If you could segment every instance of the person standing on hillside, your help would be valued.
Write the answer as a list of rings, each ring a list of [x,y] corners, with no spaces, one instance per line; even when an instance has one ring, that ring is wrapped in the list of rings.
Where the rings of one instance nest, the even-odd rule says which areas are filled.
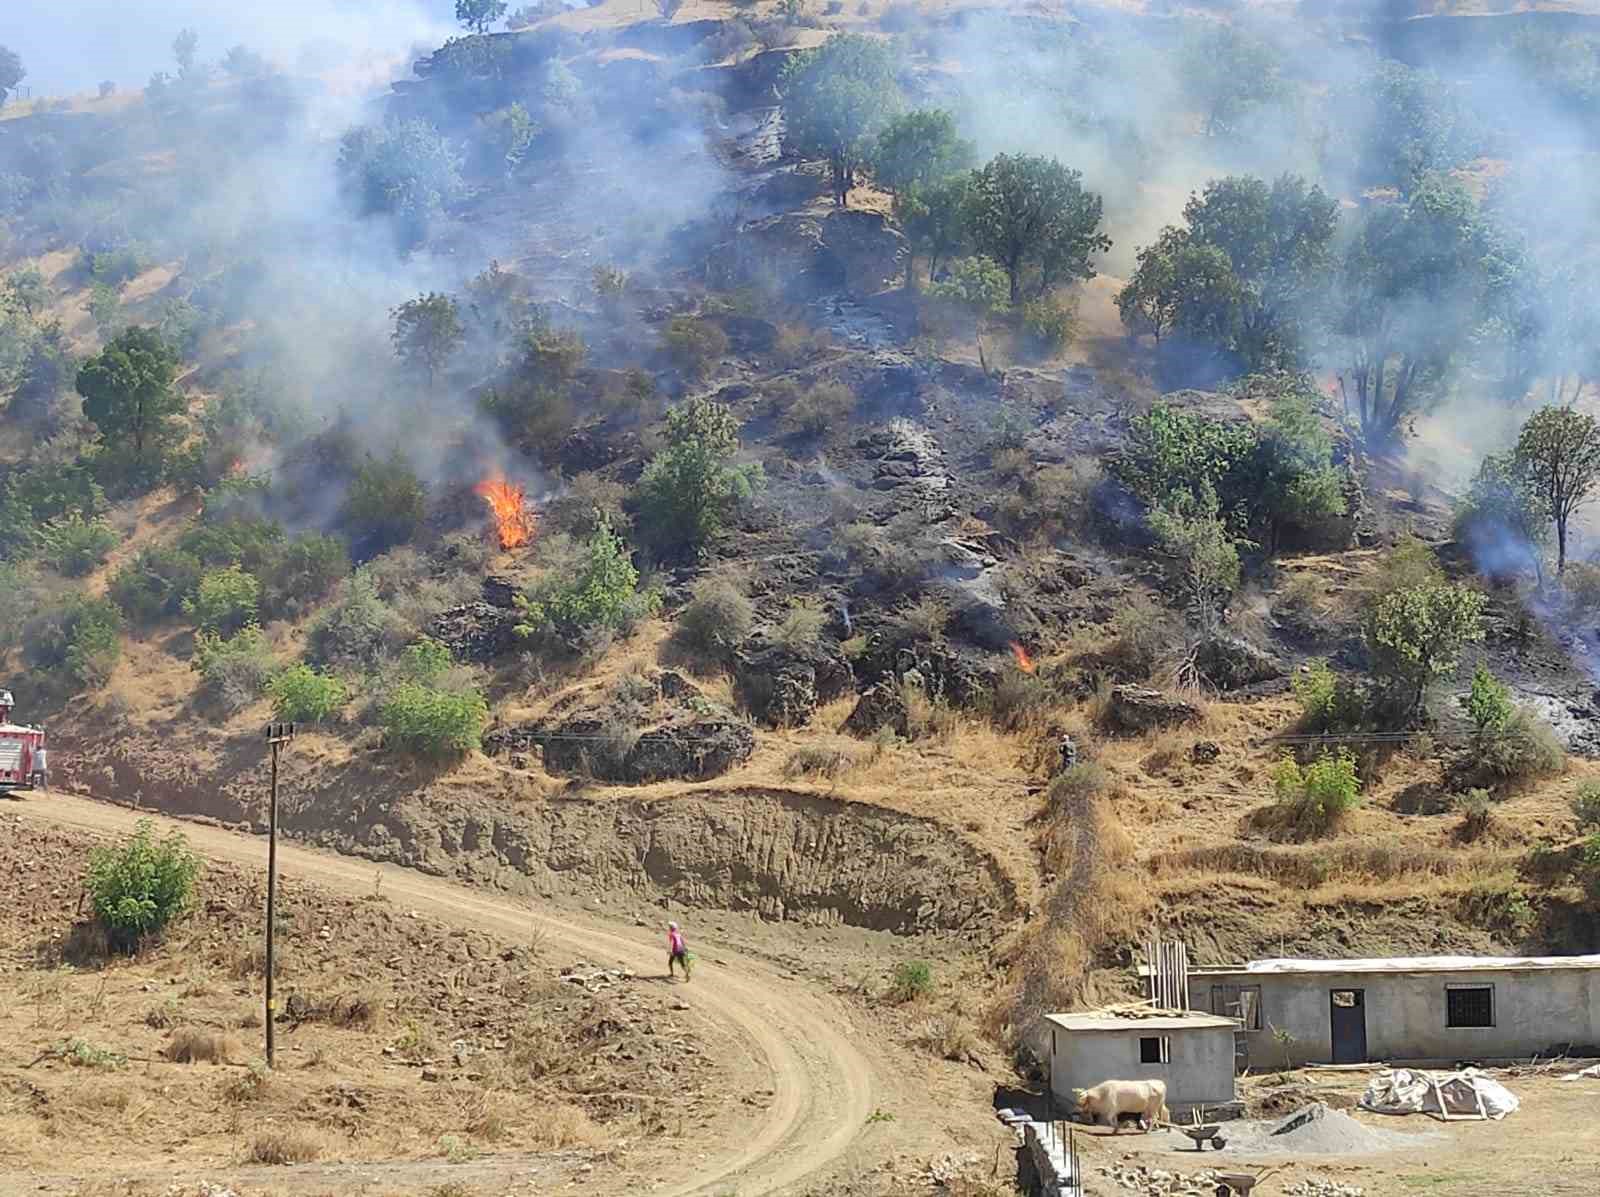
[[[669,952],[669,979],[675,976],[674,965],[681,965],[683,969],[684,981],[690,981],[690,959],[684,936],[676,922],[669,922],[667,933]]]

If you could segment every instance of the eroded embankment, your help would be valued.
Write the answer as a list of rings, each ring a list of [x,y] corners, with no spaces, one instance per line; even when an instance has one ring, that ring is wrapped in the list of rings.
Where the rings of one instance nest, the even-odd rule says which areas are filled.
[[[994,931],[1016,908],[1014,888],[993,860],[953,830],[930,820],[800,791],[767,788],[690,790],[667,798],[575,797],[513,800],[421,785],[407,790],[373,777],[346,776],[308,792],[303,784],[286,787],[279,824],[286,835],[344,853],[510,891],[543,895],[624,893],[647,900],[666,898],[694,908],[757,912],[765,918],[893,932],[977,935]],[[208,785],[200,777],[150,779],[127,760],[103,758],[73,787],[97,797],[262,829],[261,785]]]

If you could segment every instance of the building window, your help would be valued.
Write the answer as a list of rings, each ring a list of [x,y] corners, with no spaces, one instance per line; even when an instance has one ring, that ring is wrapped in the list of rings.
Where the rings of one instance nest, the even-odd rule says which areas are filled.
[[[1211,989],[1211,1005],[1212,1013],[1219,1016],[1237,1019],[1243,1024],[1243,1030],[1258,1031],[1262,1029],[1261,1008],[1261,987],[1254,986],[1213,985]]]
[[[1165,1036],[1146,1036],[1139,1039],[1140,1064],[1164,1064],[1170,1062],[1170,1038]]]
[[[1447,1028],[1488,1028],[1494,1026],[1493,989],[1492,985],[1451,985],[1446,987],[1447,1007]]]

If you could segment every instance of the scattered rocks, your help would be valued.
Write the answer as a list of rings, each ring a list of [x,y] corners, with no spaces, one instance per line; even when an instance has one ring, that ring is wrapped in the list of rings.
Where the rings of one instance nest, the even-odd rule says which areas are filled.
[[[885,679],[866,689],[840,730],[862,739],[870,738],[886,726],[902,737],[909,735],[909,710],[903,691],[893,680]]]
[[[1195,664],[1201,676],[1211,685],[1222,691],[1232,691],[1285,676],[1280,662],[1269,653],[1238,637],[1218,632],[1207,637],[1196,647]]]
[[[1220,746],[1215,742],[1207,740],[1196,741],[1190,752],[1191,760],[1196,764],[1211,764],[1220,758],[1221,752]]]
[[[1106,718],[1108,723],[1114,730],[1137,733],[1198,722],[1203,712],[1192,703],[1167,695],[1160,691],[1132,685],[1118,685],[1112,691]]]
[[[1363,1187],[1326,1178],[1313,1177],[1286,1185],[1284,1192],[1287,1197],[1364,1197],[1365,1191]]]
[[[515,628],[518,618],[514,612],[485,601],[478,601],[447,609],[433,617],[427,624],[428,634],[448,647],[458,661],[475,664],[487,664],[509,651],[516,643]]]

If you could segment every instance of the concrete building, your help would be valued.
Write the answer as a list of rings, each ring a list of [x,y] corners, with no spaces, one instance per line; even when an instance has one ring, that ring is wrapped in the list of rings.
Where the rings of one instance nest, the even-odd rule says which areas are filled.
[[[1045,1020],[1049,1034],[1050,1086],[1057,1105],[1065,1111],[1073,1107],[1072,1089],[1086,1089],[1107,1080],[1163,1080],[1166,1084],[1169,1111],[1179,1118],[1198,1106],[1219,1107],[1235,1103],[1235,1033],[1239,1026],[1233,1018],[1196,1014],[1140,1018],[1101,1013],[1047,1015]]]
[[[1190,1008],[1240,1019],[1243,1065],[1256,1069],[1313,1063],[1402,1062],[1429,1065],[1525,1059],[1559,1045],[1600,1045],[1600,956],[1528,958],[1428,957],[1332,960],[1261,960],[1236,968],[1202,968],[1189,970]]]

